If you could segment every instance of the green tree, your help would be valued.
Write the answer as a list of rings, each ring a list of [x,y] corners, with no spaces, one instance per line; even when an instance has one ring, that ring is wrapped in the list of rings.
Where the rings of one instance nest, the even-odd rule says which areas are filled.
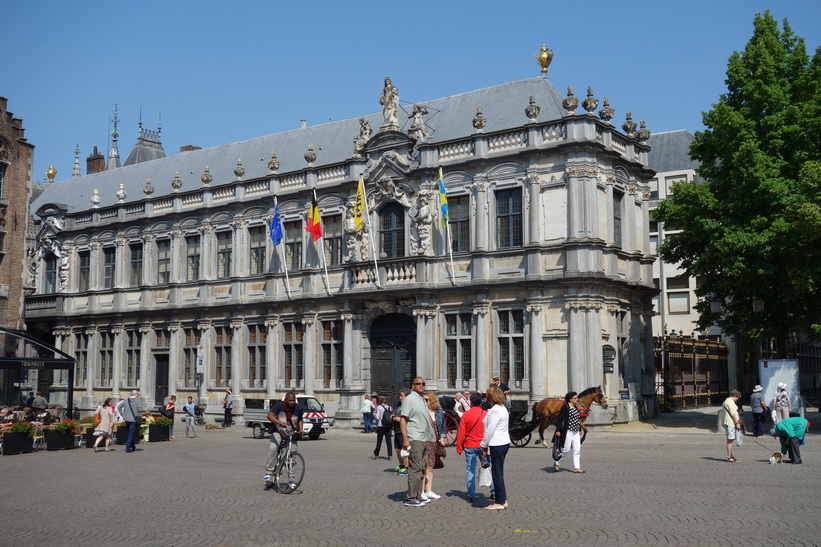
[[[821,337],[821,292],[818,285],[821,274],[821,47],[810,60],[802,38],[794,36],[786,19],[781,29],[769,12],[755,15],[753,35],[743,52],[735,52],[729,59],[726,83],[728,88],[711,111],[702,114],[706,131],[698,132],[689,153],[699,163],[703,183],[679,183],[673,186],[673,197],[661,203],[653,216],[681,233],[669,237],[659,250],[665,261],[678,262],[689,275],[699,278],[699,327],[703,329],[714,324],[752,338],[763,337],[783,340],[792,333],[805,333],[815,338]],[[710,299],[720,298],[724,310],[720,313],[711,312]],[[753,313],[752,299],[764,299],[764,311]]]

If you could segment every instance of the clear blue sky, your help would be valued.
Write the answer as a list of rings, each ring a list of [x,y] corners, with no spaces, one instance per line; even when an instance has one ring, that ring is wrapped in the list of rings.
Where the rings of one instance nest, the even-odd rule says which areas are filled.
[[[4,3],[0,45],[4,55],[0,94],[9,99],[9,109],[24,121],[27,139],[36,146],[33,179],[41,182],[50,163],[58,170],[57,181],[71,178],[76,143],[81,147],[81,169],[95,145],[107,156],[109,121],[116,103],[120,110],[120,154],[123,161],[136,141],[140,107],[144,128],[155,129],[161,113],[163,146],[170,156],[187,144],[205,147],[234,142],[298,127],[302,118],[313,124],[376,112],[384,76],[391,76],[405,102],[421,102],[540,74],[534,55],[544,42],[556,53],[547,78],[563,93],[571,85],[580,96],[591,85],[597,98],[608,96],[620,126],[628,110],[655,132],[679,129],[702,130],[701,115],[723,93],[727,58],[751,39],[753,14],[769,9],[778,20],[788,18],[795,34],[805,38],[809,53],[821,45],[821,1],[689,0],[599,1],[430,1],[400,2],[170,1],[112,2],[18,1]]]

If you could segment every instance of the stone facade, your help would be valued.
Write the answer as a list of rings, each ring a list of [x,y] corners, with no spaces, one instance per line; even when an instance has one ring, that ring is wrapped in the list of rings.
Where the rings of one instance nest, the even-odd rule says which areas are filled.
[[[52,185],[31,207],[39,220],[37,292],[27,300],[28,324],[78,360],[75,387],[85,408],[139,386],[150,407],[171,394],[193,395],[217,409],[225,388],[234,390],[236,415],[242,415],[244,398],[270,398],[292,389],[322,399],[340,423],[356,423],[363,393],[378,392],[392,399],[416,375],[426,378],[429,389],[447,395],[462,389],[486,389],[495,374],[511,387],[514,399],[530,402],[601,384],[610,399],[634,398],[653,391],[651,324],[653,287],[646,195],[653,173],[647,166],[646,134],[620,131],[596,113],[591,90],[581,113],[542,76],[400,108],[395,82],[382,112],[158,159]],[[324,237],[316,242],[306,233],[307,211],[314,197],[321,214]],[[447,194],[449,237],[443,228],[439,189],[439,168]],[[282,221],[282,241],[274,247],[269,228],[274,218]],[[617,349],[613,366],[602,366],[605,343]],[[366,194],[356,200],[360,177]]]

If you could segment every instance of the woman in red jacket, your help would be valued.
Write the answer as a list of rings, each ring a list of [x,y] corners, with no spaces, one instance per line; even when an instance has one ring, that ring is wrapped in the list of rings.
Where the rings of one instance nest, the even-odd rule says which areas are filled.
[[[488,411],[481,408],[482,398],[481,394],[475,392],[470,395],[470,409],[462,415],[457,432],[456,451],[460,457],[464,451],[466,460],[466,481],[468,493],[468,501],[472,503],[477,495],[475,491],[477,460],[481,460],[482,449],[480,444],[484,435],[483,421]],[[491,484],[491,497],[493,494],[493,488]]]

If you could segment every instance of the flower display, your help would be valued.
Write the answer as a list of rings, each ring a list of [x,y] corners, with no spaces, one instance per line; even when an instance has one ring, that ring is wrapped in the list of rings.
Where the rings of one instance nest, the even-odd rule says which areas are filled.
[[[20,433],[28,436],[33,437],[35,433],[35,426],[28,422],[17,422],[11,426],[8,430],[8,432],[15,433]]]
[[[60,432],[60,433],[76,435],[78,431],[78,422],[75,420],[64,420],[53,427],[53,430]]]

